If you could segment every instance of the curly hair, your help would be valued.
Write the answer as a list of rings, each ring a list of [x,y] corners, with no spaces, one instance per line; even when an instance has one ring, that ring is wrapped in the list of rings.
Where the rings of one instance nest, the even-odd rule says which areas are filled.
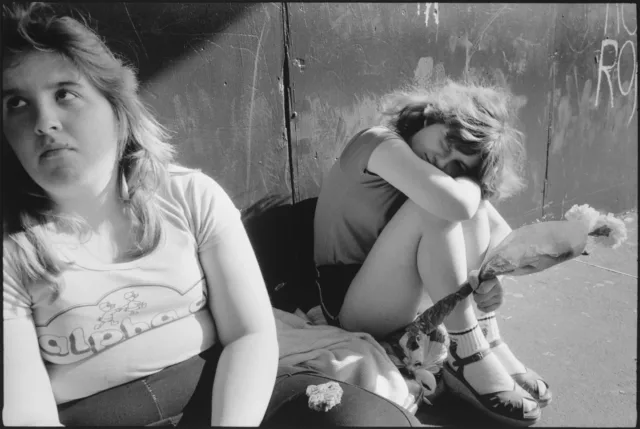
[[[455,149],[467,155],[480,154],[481,164],[469,173],[479,181],[483,199],[495,198],[504,199],[518,192],[524,187],[523,172],[525,153],[523,134],[513,126],[515,108],[511,104],[511,94],[503,88],[467,83],[463,84],[447,80],[428,89],[412,87],[407,90],[397,91],[387,96],[383,102],[383,116],[387,117],[387,126],[395,131],[407,142],[420,130],[433,124],[444,124],[447,128],[446,141]]]
[[[3,6],[2,35],[3,72],[17,65],[26,54],[36,51],[60,54],[74,65],[105,98],[113,109],[118,127],[118,188],[127,213],[136,229],[135,248],[130,250],[127,256],[133,258],[142,256],[154,250],[160,241],[162,232],[160,217],[155,196],[156,189],[168,180],[168,167],[174,157],[174,147],[168,143],[169,135],[155,119],[141,101],[138,94],[138,81],[133,67],[117,57],[88,25],[85,18],[81,17],[82,22],[57,12],[54,6],[40,3],[33,3],[28,5]],[[2,180],[12,182],[3,193],[3,258],[8,258],[18,270],[19,281],[26,285],[43,280],[52,283],[61,271],[61,263],[50,250],[45,231],[49,226],[66,224],[79,233],[82,229],[82,220],[65,218],[57,214],[55,205],[44,190],[27,174],[11,149],[3,132]]]

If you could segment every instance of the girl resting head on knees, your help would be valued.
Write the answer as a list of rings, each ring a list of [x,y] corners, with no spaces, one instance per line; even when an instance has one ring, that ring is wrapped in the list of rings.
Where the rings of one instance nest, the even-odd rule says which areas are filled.
[[[278,366],[278,347],[273,314],[263,279],[237,209],[222,188],[207,175],[175,165],[166,133],[140,102],[134,70],[117,57],[87,25],[55,11],[56,6],[34,5],[3,7],[2,132],[3,215],[4,423],[10,425],[136,426],[161,424],[253,426],[294,420],[303,424],[319,417],[307,408],[305,390],[309,383],[327,382],[322,375]],[[344,397],[351,407],[336,407],[322,416],[326,425],[354,422],[365,425],[380,419],[390,426],[418,424],[414,417],[384,399],[346,385]],[[292,402],[292,390],[302,399]]]
[[[364,331],[380,338],[411,323],[428,305],[457,290],[471,271],[478,269],[487,251],[497,244],[512,230],[488,200],[507,198],[523,188],[522,171],[524,152],[521,133],[512,126],[514,110],[509,92],[500,88],[447,81],[432,88],[394,93],[388,97],[383,113],[388,119],[387,124],[363,130],[351,139],[323,182],[316,209],[314,252],[323,311],[329,322],[349,330]],[[475,307],[470,298],[459,305],[444,322],[452,344],[444,373],[447,384],[492,417],[511,424],[530,425],[540,418],[540,408],[549,402],[552,394],[541,377],[518,361],[500,337],[494,311],[501,303],[504,295],[499,279],[482,282],[474,295]]]

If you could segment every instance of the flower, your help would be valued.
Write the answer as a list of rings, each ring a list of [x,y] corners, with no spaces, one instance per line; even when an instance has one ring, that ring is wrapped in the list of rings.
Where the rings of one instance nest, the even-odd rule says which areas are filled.
[[[573,205],[565,214],[565,219],[572,221],[579,221],[587,225],[591,242],[613,248],[617,248],[623,242],[627,239],[626,225],[619,219],[615,218],[612,213],[605,215],[598,212],[587,204],[582,205]]]
[[[600,215],[598,211],[594,209],[587,204],[581,205],[576,204],[571,207],[565,214],[565,219],[572,221],[579,221],[584,223],[588,226],[588,230],[590,233],[593,229]]]

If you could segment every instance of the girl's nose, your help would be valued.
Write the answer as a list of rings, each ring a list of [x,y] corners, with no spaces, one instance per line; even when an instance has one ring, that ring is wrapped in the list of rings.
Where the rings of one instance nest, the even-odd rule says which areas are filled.
[[[43,106],[38,109],[37,115],[35,123],[35,127],[34,131],[36,135],[47,135],[53,132],[61,130],[61,124],[59,119],[54,109],[50,107]]]
[[[437,167],[442,170],[449,162],[453,157],[454,156],[453,152],[450,152],[446,154],[437,158]]]

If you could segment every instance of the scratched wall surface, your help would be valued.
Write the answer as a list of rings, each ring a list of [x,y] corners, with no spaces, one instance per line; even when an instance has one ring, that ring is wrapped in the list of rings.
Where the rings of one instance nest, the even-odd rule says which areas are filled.
[[[379,103],[385,94],[406,85],[428,85],[448,77],[459,80],[486,81],[508,87],[514,95],[527,150],[526,191],[496,206],[514,226],[560,215],[573,203],[589,203],[600,209],[615,212],[637,207],[637,19],[634,5],[387,3],[193,3],[89,3],[77,5],[91,14],[100,32],[114,49],[127,57],[139,68],[143,97],[173,134],[183,164],[199,168],[219,180],[240,208],[247,208],[264,197],[275,195],[298,201],[317,196],[322,180],[350,137],[360,129],[379,123]]]
[[[588,203],[597,208],[615,212],[637,207],[638,124],[637,77],[637,17],[635,4],[587,4],[558,4],[555,41],[555,60],[549,77],[554,81],[553,90],[549,95],[552,112],[551,135],[549,151],[548,184],[545,194],[545,217],[558,217],[574,204]]]
[[[282,9],[280,4],[241,4],[207,3],[200,4],[160,3],[94,3],[80,6],[91,15],[100,34],[104,36],[111,47],[125,56],[139,69],[143,98],[156,114],[161,123],[171,130],[181,163],[190,167],[199,168],[219,181],[239,207],[244,208],[267,194],[290,195],[288,151],[285,131],[282,75],[283,53]]]
[[[548,133],[548,114],[546,94],[553,89],[549,80],[550,53],[553,48],[554,10],[547,5],[435,4],[424,3],[402,4],[343,3],[303,4],[293,3],[289,5],[291,40],[291,85],[293,93],[293,108],[298,113],[292,124],[294,172],[301,198],[317,195],[322,179],[351,136],[360,129],[377,123],[379,103],[383,94],[408,84],[428,85],[447,77],[462,80],[482,80],[508,87],[514,95],[521,122],[518,127],[525,133],[528,158],[526,173],[528,188],[516,197],[496,204],[511,223],[525,223],[540,217],[542,212]]]

